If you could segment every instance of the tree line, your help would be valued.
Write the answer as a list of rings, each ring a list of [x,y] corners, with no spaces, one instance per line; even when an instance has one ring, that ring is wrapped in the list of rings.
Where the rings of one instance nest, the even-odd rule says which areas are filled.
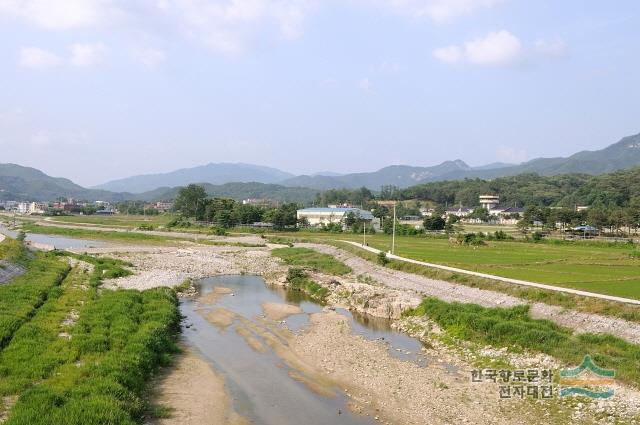
[[[275,229],[282,229],[297,226],[297,211],[301,206],[295,203],[286,203],[276,207],[269,207],[253,205],[247,205],[229,198],[217,198],[209,197],[203,186],[192,184],[180,189],[174,203],[174,210],[180,213],[183,217],[213,223],[219,227],[226,228],[242,225],[250,225],[257,222],[263,222],[272,223]]]

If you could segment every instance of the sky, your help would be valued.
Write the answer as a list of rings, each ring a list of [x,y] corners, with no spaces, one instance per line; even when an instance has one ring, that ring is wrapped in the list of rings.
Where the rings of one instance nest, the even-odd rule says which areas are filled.
[[[0,163],[18,163],[89,186],[132,175],[167,171],[214,162],[241,162],[272,166],[297,174],[371,171],[393,164],[427,166],[458,158],[474,166],[498,161],[516,163],[538,157],[565,156],[581,150],[596,150],[640,131],[640,2],[633,0],[369,0],[0,0]]]

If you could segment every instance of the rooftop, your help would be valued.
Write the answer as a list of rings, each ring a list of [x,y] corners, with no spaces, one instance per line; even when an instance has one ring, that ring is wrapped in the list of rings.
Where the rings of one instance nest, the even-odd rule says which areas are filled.
[[[346,214],[352,212],[358,216],[367,219],[372,219],[374,218],[371,212],[357,208],[305,208],[307,209],[298,210],[298,212],[313,213],[329,213]]]

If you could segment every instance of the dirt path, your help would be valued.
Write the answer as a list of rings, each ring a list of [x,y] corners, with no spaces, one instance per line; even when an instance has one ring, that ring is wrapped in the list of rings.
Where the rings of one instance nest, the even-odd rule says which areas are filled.
[[[607,295],[590,292],[557,286],[542,284],[534,282],[510,278],[478,272],[437,264],[420,261],[392,254],[387,254],[387,258],[391,259],[437,269],[473,276],[499,281],[516,285],[532,287],[549,291],[560,292],[587,297],[600,299],[636,305],[640,306],[640,300]],[[382,251],[372,247],[362,245],[352,241],[340,241],[379,255]]]
[[[432,296],[448,302],[457,302],[478,304],[487,307],[508,307],[524,304],[531,304],[531,313],[534,318],[547,319],[580,332],[606,333],[614,335],[634,343],[640,343],[640,324],[611,317],[568,310],[561,307],[540,303],[530,303],[522,299],[498,292],[471,287],[390,269],[375,264],[348,252],[332,246],[320,244],[296,244],[296,246],[309,248],[334,256],[352,268],[355,275],[362,275],[369,276],[372,280],[389,288],[405,291],[423,296]]]

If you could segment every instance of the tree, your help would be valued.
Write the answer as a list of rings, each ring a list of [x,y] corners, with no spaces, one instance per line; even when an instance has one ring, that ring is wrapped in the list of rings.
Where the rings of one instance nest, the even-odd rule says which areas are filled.
[[[433,231],[437,231],[445,229],[446,223],[442,217],[438,216],[432,216],[430,217],[426,217],[423,221],[423,226],[425,230]]]
[[[489,213],[485,208],[479,207],[474,210],[469,216],[470,218],[474,219],[478,219],[482,221],[482,222],[486,222],[490,221],[491,217]]]
[[[196,219],[203,218],[205,209],[205,201],[208,195],[203,187],[195,184],[191,184],[186,187],[181,188],[175,201],[174,206],[175,210],[187,217],[195,217]]]

